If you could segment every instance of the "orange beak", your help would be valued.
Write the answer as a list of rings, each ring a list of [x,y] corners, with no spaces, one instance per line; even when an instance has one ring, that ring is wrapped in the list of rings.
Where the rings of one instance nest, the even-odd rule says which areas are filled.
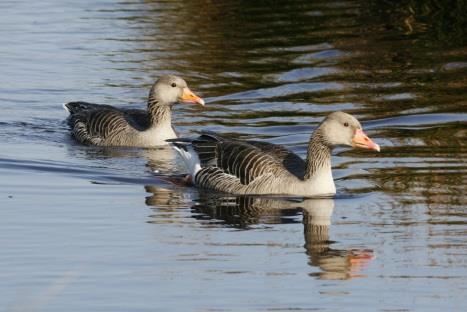
[[[198,104],[202,106],[206,105],[205,104],[204,100],[195,94],[187,87],[183,88],[183,93],[180,99],[181,102],[187,103],[191,103]]]
[[[380,150],[380,146],[372,141],[361,129],[357,129],[357,130],[352,140],[352,146],[355,147],[366,149],[374,150],[379,152]]]

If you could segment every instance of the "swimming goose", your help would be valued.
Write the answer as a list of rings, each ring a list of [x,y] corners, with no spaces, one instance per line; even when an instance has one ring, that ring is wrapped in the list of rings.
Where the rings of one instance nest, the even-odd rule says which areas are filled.
[[[211,132],[204,132],[196,139],[176,139],[168,140],[180,154],[190,172],[189,180],[198,187],[234,194],[274,194],[308,196],[322,196],[333,195],[336,191],[331,170],[331,150],[338,145],[343,145],[379,151],[380,147],[370,139],[363,131],[360,123],[356,118],[343,112],[334,112],[327,116],[313,133],[308,144],[307,160],[304,160],[284,147],[264,142],[235,140],[225,138]]]
[[[84,102],[72,102],[64,104],[64,108],[70,113],[69,124],[72,128],[72,133],[76,140],[86,145],[107,146],[146,147],[152,147],[167,144],[166,139],[176,138],[177,136],[171,124],[171,109],[173,104],[177,102],[194,103],[204,106],[204,101],[189,89],[186,82],[182,78],[172,75],[166,75],[158,79],[151,88],[148,99],[147,110],[131,109],[122,109],[107,105],[101,105]]]

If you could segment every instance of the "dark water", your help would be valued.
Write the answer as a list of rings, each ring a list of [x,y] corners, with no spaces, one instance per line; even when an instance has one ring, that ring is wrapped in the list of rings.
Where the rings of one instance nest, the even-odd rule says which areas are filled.
[[[5,1],[0,1],[0,311],[263,311],[267,310],[344,311],[458,311],[465,309],[466,297],[467,84],[466,9],[464,1],[378,1],[174,1]],[[192,135],[194,130],[209,129],[231,136],[282,143],[303,156],[311,130],[329,111],[344,110],[357,116],[382,149],[379,154],[341,149],[336,150],[333,163],[338,193],[335,199],[308,200],[269,198],[226,197],[171,185],[157,177],[184,171],[172,150],[104,149],[82,147],[70,140],[61,103],[73,100],[142,107],[153,79],[165,73],[178,73],[188,81],[192,89],[207,99],[206,109],[177,105],[174,121],[181,134]]]

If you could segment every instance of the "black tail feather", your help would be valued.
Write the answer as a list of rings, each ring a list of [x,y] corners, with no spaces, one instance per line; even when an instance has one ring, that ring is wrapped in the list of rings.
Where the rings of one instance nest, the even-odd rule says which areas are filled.
[[[71,114],[75,114],[80,112],[83,111],[94,109],[98,107],[103,107],[100,105],[91,103],[80,101],[73,101],[75,102],[71,102],[64,104],[64,105],[70,113]]]

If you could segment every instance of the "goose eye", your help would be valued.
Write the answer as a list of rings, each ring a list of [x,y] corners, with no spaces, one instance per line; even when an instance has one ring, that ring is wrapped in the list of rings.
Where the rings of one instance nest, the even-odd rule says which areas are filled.
[[[349,125],[346,121],[344,124],[345,127],[348,127]]]
[[[171,85],[172,87],[176,87],[176,83],[172,83]]]

